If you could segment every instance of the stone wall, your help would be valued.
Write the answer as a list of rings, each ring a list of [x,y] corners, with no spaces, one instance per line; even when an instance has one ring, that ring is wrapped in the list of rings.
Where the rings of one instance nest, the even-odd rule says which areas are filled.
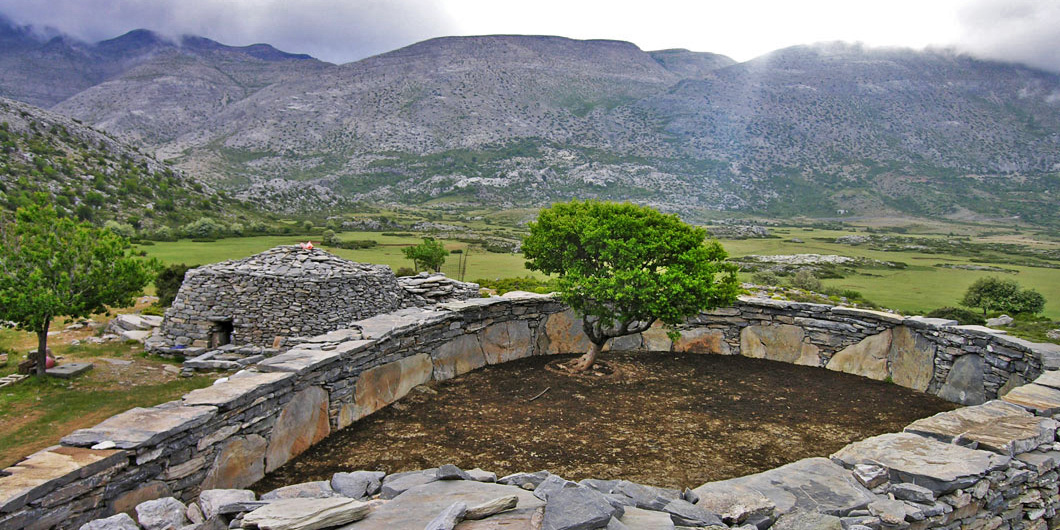
[[[407,308],[357,321],[353,325],[292,343],[291,348],[219,383],[157,407],[133,409],[63,438],[61,445],[43,450],[0,473],[0,529],[77,528],[86,521],[132,509],[138,502],[171,495],[188,502],[206,488],[245,488],[331,433],[401,398],[419,383],[451,378],[476,368],[537,354],[584,351],[588,344],[573,313],[551,298],[529,297],[472,299],[428,308]],[[882,464],[884,480],[871,486],[861,485],[854,503],[846,503],[829,516],[905,519],[893,529],[918,521],[922,528],[956,528],[982,520],[986,528],[1030,528],[1053,516],[1057,507],[1055,426],[1037,421],[1060,411],[1060,389],[1029,383],[1006,397],[1020,407],[1006,412],[1006,422],[1023,426],[1000,435],[986,429],[999,423],[954,416],[938,425],[921,428],[914,433],[878,437],[854,444],[828,460],[786,466],[763,478],[745,477],[740,491],[769,492],[792,502],[772,501],[771,518],[798,509],[807,483],[846,496],[843,484],[855,484],[859,465]],[[675,343],[658,328],[619,341],[614,347],[758,356],[861,374],[969,402],[992,398],[1011,381],[1036,379],[1044,368],[1055,368],[1056,350],[970,328],[953,327],[943,322],[825,306],[744,299],[735,306],[690,319]],[[937,485],[922,507],[887,504],[891,486],[929,481]],[[780,476],[791,482],[792,490],[755,485],[778,482]],[[824,482],[822,465],[838,478]],[[699,496],[712,500],[707,484]],[[977,438],[967,433],[986,428]]]

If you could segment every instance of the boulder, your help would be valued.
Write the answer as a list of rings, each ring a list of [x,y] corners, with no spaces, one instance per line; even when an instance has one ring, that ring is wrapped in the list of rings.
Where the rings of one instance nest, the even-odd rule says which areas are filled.
[[[189,523],[185,515],[188,507],[180,501],[172,497],[167,497],[149,501],[139,504],[136,508],[137,520],[144,530],[167,530],[179,528]]]
[[[699,499],[696,504],[711,512],[720,516],[725,523],[732,525],[743,524],[749,517],[756,516],[772,517],[776,504],[770,499],[750,486],[737,484],[730,481],[708,483],[692,491]]]
[[[548,354],[573,353],[582,353],[587,352],[591,344],[587,336],[582,329],[582,320],[570,309],[566,311],[549,315],[546,320],[544,337],[547,342],[540,350]]]
[[[556,475],[550,475],[533,490],[534,496],[542,500],[547,502],[550,496],[561,489],[579,487],[577,483],[566,480]]]
[[[348,497],[360,500],[364,500],[380,491],[381,486],[385,473],[381,472],[365,471],[356,471],[351,473],[341,472],[336,473],[332,476],[330,484],[333,490],[339,494]]]
[[[219,513],[224,506],[232,504],[253,501],[257,500],[254,492],[249,490],[233,489],[209,489],[201,492],[198,501],[200,507],[204,518],[208,519]]]
[[[444,464],[438,468],[435,475],[438,480],[474,480],[469,474],[453,464]]]
[[[998,327],[1003,327],[1011,325],[1014,321],[1014,319],[1007,315],[1001,315],[994,318],[987,319],[985,323],[986,326],[991,328]]]
[[[414,487],[430,483],[438,480],[434,470],[430,471],[414,471],[387,475],[383,480],[381,487],[380,497],[383,499],[392,499]]]
[[[669,514],[664,512],[646,510],[634,507],[627,507],[620,519],[621,523],[631,530],[674,530],[675,526]]]
[[[519,320],[493,324],[485,328],[481,333],[482,350],[487,363],[492,365],[532,356],[532,333],[526,320]]]
[[[282,499],[271,502],[267,505],[250,512],[243,516],[243,527],[254,526],[261,530],[315,530],[333,527],[357,521],[364,518],[371,509],[368,503],[340,497],[317,499]]]
[[[140,526],[127,514],[123,513],[109,517],[92,521],[81,526],[79,530],[140,530]]]
[[[589,530],[596,529],[606,526],[613,516],[621,517],[624,511],[611,505],[602,494],[589,488],[579,486],[570,488],[563,488],[551,494],[545,508],[541,530]]]

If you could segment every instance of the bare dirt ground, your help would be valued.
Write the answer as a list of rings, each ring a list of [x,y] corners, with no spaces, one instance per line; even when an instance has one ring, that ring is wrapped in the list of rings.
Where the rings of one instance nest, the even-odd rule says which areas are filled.
[[[820,369],[741,357],[644,352],[604,354],[617,373],[613,377],[588,380],[546,370],[545,365],[556,357],[535,357],[475,371],[455,379],[418,388],[401,401],[338,432],[253,486],[259,492],[298,482],[328,479],[333,472],[361,469],[400,472],[453,463],[464,469],[478,467],[501,475],[522,471],[548,470],[570,480],[623,478],[641,483],[669,487],[695,487],[707,482],[755,473],[811,456],[826,456],[853,441],[881,433],[898,431],[913,420],[956,407],[940,399],[891,384]]]

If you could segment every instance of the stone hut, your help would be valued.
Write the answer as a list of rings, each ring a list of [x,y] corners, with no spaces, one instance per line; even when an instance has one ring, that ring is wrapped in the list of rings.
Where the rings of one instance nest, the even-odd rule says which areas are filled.
[[[278,337],[307,336],[320,334],[347,326],[350,322],[402,308],[477,296],[478,286],[435,277],[437,300],[426,299],[423,292],[413,293],[401,284],[388,266],[363,264],[342,259],[320,249],[307,249],[293,245],[280,246],[247,258],[208,265],[189,270],[154,342],[157,350],[169,346],[217,349],[225,344],[271,346]]]

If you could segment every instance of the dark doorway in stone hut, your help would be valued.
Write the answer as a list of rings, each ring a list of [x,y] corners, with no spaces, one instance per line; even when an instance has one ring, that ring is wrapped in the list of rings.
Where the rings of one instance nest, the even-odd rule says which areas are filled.
[[[232,343],[232,334],[234,330],[234,325],[232,319],[221,319],[219,320],[213,320],[208,342],[208,347],[212,349],[228,344]]]

